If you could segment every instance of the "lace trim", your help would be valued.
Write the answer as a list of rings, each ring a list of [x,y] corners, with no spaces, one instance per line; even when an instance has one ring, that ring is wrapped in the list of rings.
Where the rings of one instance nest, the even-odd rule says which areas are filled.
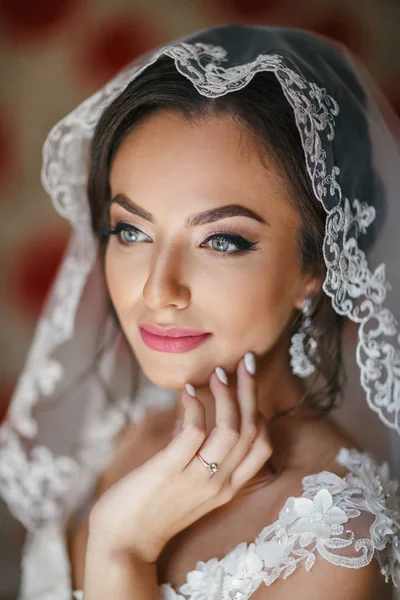
[[[89,208],[86,203],[87,154],[94,127],[102,111],[124,88],[131,80],[163,54],[172,57],[179,72],[189,79],[201,94],[214,97],[243,88],[258,71],[269,71],[275,74],[289,103],[293,108],[304,150],[307,168],[315,194],[327,212],[326,234],[323,249],[328,272],[322,288],[331,298],[335,310],[361,324],[358,331],[357,361],[361,371],[361,383],[366,393],[368,403],[386,425],[400,431],[400,385],[398,371],[400,352],[388,339],[398,335],[397,324],[393,314],[382,306],[390,287],[385,278],[385,264],[380,264],[373,273],[369,270],[366,258],[351,233],[355,229],[363,234],[375,218],[375,209],[359,200],[344,197],[339,182],[340,168],[334,165],[328,170],[326,158],[335,134],[335,117],[340,113],[336,101],[322,88],[308,81],[285,64],[285,59],[278,54],[258,55],[254,61],[226,69],[220,64],[227,60],[227,52],[220,47],[198,43],[182,43],[159,49],[144,66],[128,68],[102,89],[83,103],[52,129],[43,148],[44,163],[42,173],[43,184],[58,211],[71,221],[76,230],[73,247],[59,274],[46,318],[40,321],[35,339],[11,407],[10,420],[0,431],[5,444],[0,463],[0,491],[24,523],[34,519],[35,514],[16,487],[14,493],[7,491],[12,480],[8,466],[13,461],[13,452],[24,453],[22,445],[18,448],[10,427],[22,437],[34,438],[38,428],[31,411],[40,394],[51,395],[63,374],[62,366],[49,357],[58,346],[73,336],[75,314],[85,281],[96,257],[96,246],[89,227]],[[44,468],[31,471],[24,466],[25,490],[40,490],[47,481],[46,493],[51,495],[57,492],[59,463],[65,457],[56,457],[48,453]]]
[[[32,414],[32,409],[40,395],[49,396],[53,394],[58,383],[62,380],[64,371],[62,364],[50,357],[56,348],[73,337],[74,329],[74,320],[82,290],[90,270],[94,262],[95,252],[89,252],[90,246],[88,242],[86,231],[81,231],[71,240],[68,251],[68,256],[63,262],[52,291],[50,302],[43,312],[45,317],[40,318],[36,329],[34,342],[31,346],[23,373],[19,379],[7,419],[6,428],[11,428],[25,438],[34,438],[37,433],[37,423]]]
[[[28,534],[23,550],[22,563],[23,578],[20,593],[18,597],[24,600],[70,600],[71,596],[70,568],[68,554],[61,525],[48,526],[43,530]]]
[[[279,578],[285,579],[302,565],[308,573],[313,567],[318,555],[333,564],[349,568],[361,568],[370,563],[375,555],[378,560],[387,583],[390,577],[397,588],[400,582],[400,557],[399,544],[400,522],[400,500],[396,494],[398,483],[389,479],[387,464],[379,466],[368,453],[361,453],[356,450],[341,449],[336,460],[350,470],[342,479],[331,472],[323,471],[318,474],[304,477],[302,481],[303,493],[301,497],[289,497],[283,506],[276,521],[262,530],[251,544],[241,543],[222,559],[213,558],[207,561],[198,561],[195,569],[186,574],[186,582],[177,591],[169,584],[161,584],[160,589],[162,600],[247,600],[263,581],[267,587]],[[357,519],[367,513],[375,518],[368,531],[363,524],[357,536]],[[83,600],[82,591],[77,591],[75,598]]]
[[[10,512],[29,530],[37,529],[50,522],[54,522],[63,518],[65,513],[66,500],[70,495],[70,490],[79,483],[79,468],[75,460],[65,456],[55,457],[46,446],[35,446],[29,457],[20,442],[20,438],[8,429],[7,450],[2,453],[0,464],[0,488],[2,496],[10,508]]]
[[[176,591],[168,584],[162,584],[161,588],[163,600],[183,600],[228,599],[247,600],[263,581],[267,587],[279,578],[285,579],[301,565],[309,572],[314,565],[318,554],[333,564],[353,568],[360,568],[368,564],[376,554],[387,583],[391,577],[397,587],[400,581],[400,553],[395,548],[399,538],[399,498],[394,495],[399,483],[388,480],[387,463],[379,467],[367,453],[362,454],[355,450],[342,449],[337,458],[338,462],[348,467],[351,471],[343,478],[326,471],[302,479],[303,491],[301,498],[289,497],[280,512],[278,520],[262,530],[253,543],[241,543],[221,560],[214,558],[206,562],[198,561],[195,570],[188,573],[186,582]],[[359,537],[355,533],[356,526],[352,526],[352,520],[361,516],[364,510],[376,517],[369,530],[369,537]]]
[[[326,157],[332,154],[332,142],[335,136],[335,119],[339,113],[339,105],[324,89],[309,81],[285,64],[285,59],[278,54],[260,54],[252,62],[229,68],[220,65],[229,59],[224,48],[207,44],[182,42],[176,45],[167,46],[156,51],[143,67],[134,66],[123,71],[110,83],[83,103],[52,129],[44,145],[43,185],[51,196],[58,211],[76,225],[90,219],[85,192],[88,143],[102,111],[126,86],[129,82],[162,55],[172,57],[178,71],[190,80],[199,93],[209,97],[216,97],[243,88],[260,71],[273,72],[280,83],[285,96],[292,107],[304,149],[306,164],[315,195],[323,205],[327,213],[326,230],[323,247],[327,273],[322,289],[331,297],[334,310],[360,324],[358,332],[357,361],[361,371],[361,384],[366,393],[368,403],[386,425],[400,432],[400,385],[397,367],[400,361],[400,349],[389,342],[389,337],[398,336],[397,323],[391,311],[382,307],[391,284],[386,281],[384,264],[379,265],[373,273],[369,270],[365,254],[359,247],[353,232],[364,233],[375,218],[375,208],[357,199],[344,197],[338,179],[341,169],[336,165],[328,169]]]

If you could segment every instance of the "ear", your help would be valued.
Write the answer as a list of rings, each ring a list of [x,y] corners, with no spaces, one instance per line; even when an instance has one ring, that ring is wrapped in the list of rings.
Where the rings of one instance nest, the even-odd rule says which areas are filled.
[[[294,306],[297,309],[301,311],[303,307],[304,300],[308,297],[314,297],[321,290],[324,279],[323,277],[314,273],[309,273],[304,276],[300,282],[299,289],[295,299]]]

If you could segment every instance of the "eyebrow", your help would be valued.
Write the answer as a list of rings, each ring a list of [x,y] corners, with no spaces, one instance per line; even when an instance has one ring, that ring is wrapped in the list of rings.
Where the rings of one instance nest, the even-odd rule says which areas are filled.
[[[270,225],[263,217],[248,208],[238,204],[232,204],[219,207],[198,213],[187,218],[185,222],[185,227],[193,227],[208,224],[224,218],[238,216],[244,216],[250,218],[267,225]],[[153,215],[122,194],[117,194],[111,201],[111,203],[117,203],[129,212],[142,218],[154,224],[156,223]]]

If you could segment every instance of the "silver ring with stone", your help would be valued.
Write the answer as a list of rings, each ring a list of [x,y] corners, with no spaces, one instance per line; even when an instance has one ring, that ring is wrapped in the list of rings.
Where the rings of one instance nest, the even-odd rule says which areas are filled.
[[[199,459],[208,469],[211,475],[218,471],[218,467],[217,463],[208,463],[201,457],[199,453],[196,453],[196,455]]]

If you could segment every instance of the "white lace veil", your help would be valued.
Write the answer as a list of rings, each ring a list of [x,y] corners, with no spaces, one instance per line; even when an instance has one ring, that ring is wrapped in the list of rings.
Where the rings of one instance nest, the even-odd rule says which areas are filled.
[[[337,416],[363,446],[391,464],[393,474],[400,477],[400,363],[398,317],[400,310],[400,281],[397,256],[400,221],[400,123],[363,68],[345,48],[299,30],[245,25],[217,27],[194,33],[140,57],[58,123],[49,134],[44,145],[42,181],[57,211],[71,222],[73,232],[60,269],[40,319],[30,351],[13,398],[7,419],[0,429],[0,492],[15,517],[28,529],[23,589],[35,590],[35,579],[47,546],[52,543],[52,554],[43,577],[51,579],[52,567],[60,581],[70,578],[61,558],[67,552],[57,533],[90,494],[97,476],[110,455],[114,437],[128,421],[138,421],[149,408],[166,409],[175,402],[176,392],[160,388],[148,380],[117,329],[109,309],[96,240],[92,232],[86,192],[89,150],[94,128],[104,108],[139,74],[162,55],[170,56],[179,72],[204,96],[217,97],[243,88],[260,70],[274,73],[293,111],[304,149],[306,165],[314,193],[328,213],[323,247],[327,273],[323,288],[336,312],[349,318],[353,325],[345,330],[344,361],[348,377],[343,408]]]

